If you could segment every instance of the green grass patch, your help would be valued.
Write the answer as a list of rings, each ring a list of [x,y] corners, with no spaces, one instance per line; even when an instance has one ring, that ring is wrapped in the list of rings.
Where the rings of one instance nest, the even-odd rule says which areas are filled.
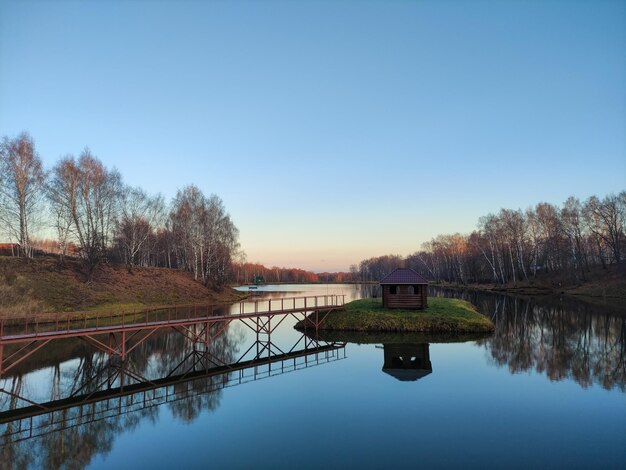
[[[472,304],[464,300],[434,297],[428,299],[428,308],[424,310],[407,310],[382,308],[382,299],[363,299],[354,301],[345,305],[344,309],[328,313],[320,325],[321,330],[373,332],[417,332],[440,333],[477,333],[494,331],[494,326],[490,319],[479,313]],[[296,323],[296,329],[304,330],[305,320]],[[312,328],[312,322],[307,318],[307,328]],[[320,319],[325,314],[319,313]]]

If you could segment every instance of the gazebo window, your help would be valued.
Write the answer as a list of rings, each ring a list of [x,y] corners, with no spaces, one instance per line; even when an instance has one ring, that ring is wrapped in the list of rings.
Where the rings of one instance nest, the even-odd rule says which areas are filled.
[[[411,295],[412,295],[416,293],[416,286],[412,286],[411,284],[408,288],[408,294]]]
[[[394,285],[390,286],[390,294],[392,295],[396,295],[398,292],[398,286]]]

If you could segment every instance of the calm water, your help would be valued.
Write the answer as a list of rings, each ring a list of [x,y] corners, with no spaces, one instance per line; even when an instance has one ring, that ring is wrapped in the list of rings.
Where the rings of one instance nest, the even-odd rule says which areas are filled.
[[[622,312],[563,298],[519,298],[503,295],[436,290],[430,294],[468,298],[497,324],[495,335],[462,342],[440,343],[441,339],[418,336],[350,337],[348,344],[314,343],[292,328],[296,320],[289,316],[268,339],[236,321],[212,342],[207,351],[178,332],[156,334],[131,353],[126,364],[110,363],[105,355],[80,342],[68,340],[29,359],[0,381],[1,387],[39,403],[144,382],[166,381],[159,391],[97,401],[87,405],[0,425],[0,459],[2,468],[253,468],[400,468],[415,467],[460,468],[626,468],[626,315]],[[333,285],[263,286],[256,299],[344,293],[348,300],[369,295],[367,286]],[[244,370],[228,369],[220,375],[202,376],[202,372],[249,359],[265,348],[290,359]],[[0,410],[24,405],[2,393]],[[305,347],[326,347],[319,354],[296,355]],[[177,383],[167,384],[167,377],[181,377]]]

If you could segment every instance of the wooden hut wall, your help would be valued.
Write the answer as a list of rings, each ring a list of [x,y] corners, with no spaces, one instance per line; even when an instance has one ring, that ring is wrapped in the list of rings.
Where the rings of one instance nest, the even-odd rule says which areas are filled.
[[[415,293],[411,294],[409,292],[410,285],[399,285],[395,286],[391,285],[383,285],[383,306],[389,308],[422,309],[427,307],[427,285],[420,285],[414,286],[416,289]],[[391,288],[396,287],[396,294],[391,294]]]

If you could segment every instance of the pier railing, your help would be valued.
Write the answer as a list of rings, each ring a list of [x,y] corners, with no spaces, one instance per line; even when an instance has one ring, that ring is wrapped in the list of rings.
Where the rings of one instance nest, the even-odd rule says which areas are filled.
[[[299,312],[303,313],[341,308],[345,302],[345,294],[330,294],[319,296],[304,296],[284,298],[246,300],[230,304],[182,304],[144,309],[132,312],[89,312],[65,314],[48,314],[18,318],[0,319],[0,343],[10,341],[19,337],[37,337],[41,335],[48,337],[52,334],[61,336],[71,333],[88,332],[92,334],[102,333],[129,328],[154,327],[184,324],[196,321],[231,321],[238,318],[250,318]]]

